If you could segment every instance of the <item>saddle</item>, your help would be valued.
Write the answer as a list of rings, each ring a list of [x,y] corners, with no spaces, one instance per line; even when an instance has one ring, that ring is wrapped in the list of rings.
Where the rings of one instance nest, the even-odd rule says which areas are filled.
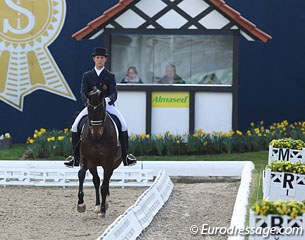
[[[119,140],[121,135],[121,124],[119,120],[114,114],[110,114],[109,112],[106,113],[109,115],[111,119],[114,123],[117,129],[118,133],[118,143],[121,141]],[[86,115],[87,116],[83,116],[79,122],[77,129],[78,133],[80,133],[81,136],[86,122],[88,120],[88,116]]]

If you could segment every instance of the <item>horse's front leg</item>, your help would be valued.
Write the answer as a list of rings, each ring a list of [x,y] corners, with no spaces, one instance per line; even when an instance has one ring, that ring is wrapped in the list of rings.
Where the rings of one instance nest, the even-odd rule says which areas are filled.
[[[104,177],[103,182],[101,187],[101,191],[102,199],[101,208],[100,210],[103,218],[105,217],[107,208],[106,201],[107,194],[108,195],[110,195],[109,190],[109,184],[111,176],[112,176],[113,170],[108,170],[104,169]]]
[[[86,203],[85,205],[84,201],[83,184],[84,182],[87,169],[87,167],[82,165],[78,173],[79,184],[78,199],[77,211],[81,213],[85,212],[86,210]]]
[[[93,183],[95,188],[96,198],[96,203],[95,207],[94,212],[99,213],[100,211],[100,194],[99,190],[100,184],[100,179],[98,175],[97,168],[96,166],[94,169],[89,169],[89,170],[93,177]]]

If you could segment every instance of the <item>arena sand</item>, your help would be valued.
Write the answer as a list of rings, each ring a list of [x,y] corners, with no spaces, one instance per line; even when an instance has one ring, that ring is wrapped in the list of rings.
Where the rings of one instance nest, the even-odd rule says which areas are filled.
[[[23,187],[0,187],[0,240],[54,240],[58,239],[75,240],[93,240],[100,236],[111,223],[128,208],[135,203],[136,199],[148,188],[144,188],[124,187],[126,188],[111,187],[108,200],[109,206],[105,219],[98,218],[96,214],[93,210],[95,203],[95,198],[94,189],[87,186],[84,190],[87,209],[86,213],[78,213],[76,209],[78,188],[72,187],[65,188],[55,187]],[[144,230],[138,239],[141,240],[166,239],[170,240],[195,239],[209,239],[221,240],[228,238],[225,236],[203,236],[199,234],[193,236],[190,232],[190,227],[193,225],[201,226],[203,224],[207,224],[212,227],[227,227],[229,226],[239,185],[239,181],[223,181],[221,182],[181,183],[174,183],[174,189],[168,201],[156,216],[150,226]]]

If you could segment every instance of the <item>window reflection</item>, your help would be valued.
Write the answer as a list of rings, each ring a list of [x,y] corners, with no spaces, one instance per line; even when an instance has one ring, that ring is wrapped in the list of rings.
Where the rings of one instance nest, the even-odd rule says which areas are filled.
[[[144,84],[178,84],[182,83],[189,84],[201,84],[232,85],[233,49],[233,36],[223,35],[203,35],[199,36],[191,35],[121,35],[117,34],[112,36],[111,50],[112,52],[111,62],[112,70],[115,72],[118,83],[125,77],[127,68],[134,65]],[[173,66],[176,76],[176,80],[168,78],[165,81],[165,77],[169,71],[169,66]]]

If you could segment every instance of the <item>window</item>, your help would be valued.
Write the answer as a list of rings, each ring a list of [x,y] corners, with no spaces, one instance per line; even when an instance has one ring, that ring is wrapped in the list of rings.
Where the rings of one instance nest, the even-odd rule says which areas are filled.
[[[112,53],[111,60],[111,64],[112,70],[116,73],[117,81],[119,84],[126,74],[129,66],[135,66],[141,79],[144,84],[175,83],[196,84],[201,84],[232,85],[233,53],[233,35],[126,35],[114,34],[111,39],[111,49]],[[165,74],[170,72],[169,66],[175,67],[177,78],[180,76],[182,80],[166,81]]]

